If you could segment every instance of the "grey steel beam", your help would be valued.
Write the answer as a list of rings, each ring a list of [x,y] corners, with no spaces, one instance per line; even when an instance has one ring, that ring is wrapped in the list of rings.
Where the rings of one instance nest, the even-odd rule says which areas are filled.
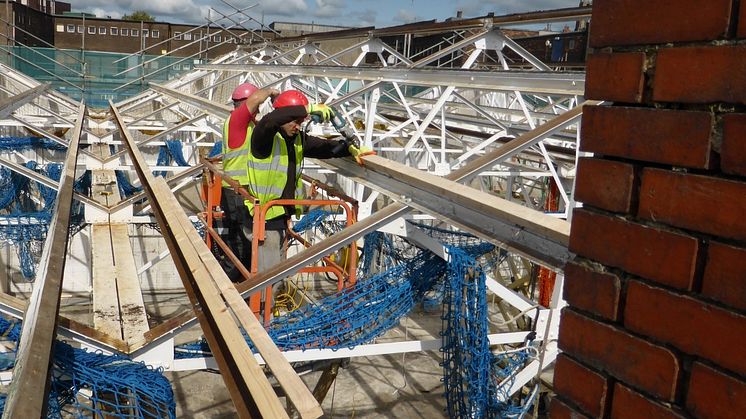
[[[9,115],[22,106],[28,103],[47,90],[51,84],[45,83],[24,91],[16,95],[0,99],[0,119],[4,119]]]
[[[58,320],[60,301],[69,234],[69,225],[79,141],[86,108],[82,102],[79,107],[77,119],[66,157],[53,217],[51,221],[37,274],[37,278],[24,319],[16,363],[4,411],[2,418],[38,418],[47,416],[48,398],[50,387],[50,372],[52,364],[52,353]]]
[[[171,127],[148,138],[137,143],[138,147],[145,145],[158,139],[168,135],[196,122],[197,121],[207,117],[207,113],[203,113],[199,115],[188,120],[182,122]],[[112,161],[126,155],[126,150],[120,150],[103,160],[104,163]]]
[[[526,71],[488,71],[416,68],[402,68],[392,67],[380,68],[331,66],[244,64],[206,64],[196,66],[198,69],[247,72],[272,73],[310,77],[327,77],[332,78],[396,83],[426,86],[453,86],[461,88],[508,91],[518,90],[525,92],[566,95],[582,95],[584,91],[585,73]]]
[[[231,106],[216,103],[204,98],[188,93],[183,92],[155,83],[149,83],[150,88],[157,92],[174,98],[190,105],[198,108],[210,114],[221,118],[225,118],[233,110]]]

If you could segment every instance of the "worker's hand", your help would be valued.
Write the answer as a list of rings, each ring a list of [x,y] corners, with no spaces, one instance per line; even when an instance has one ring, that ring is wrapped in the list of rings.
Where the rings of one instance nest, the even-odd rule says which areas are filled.
[[[335,114],[333,110],[328,106],[324,104],[310,104],[306,106],[307,112],[313,121],[318,123],[321,122],[328,122],[333,118]]]
[[[356,161],[360,166],[364,166],[364,163],[362,157],[370,155],[376,155],[376,152],[369,148],[363,146],[361,147],[357,147],[354,145],[349,145],[348,149],[352,157],[354,157]]]

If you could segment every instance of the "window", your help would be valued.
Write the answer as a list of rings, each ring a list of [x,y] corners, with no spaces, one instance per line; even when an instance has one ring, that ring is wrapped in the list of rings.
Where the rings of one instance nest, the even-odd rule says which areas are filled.
[[[217,35],[213,36],[213,41],[216,42],[221,42],[221,38],[222,39],[220,35]]]
[[[92,26],[88,26],[90,27],[87,27],[87,33],[90,34],[96,34],[96,28]]]
[[[121,31],[121,36],[129,36],[129,29],[127,28],[122,28]]]
[[[147,38],[149,35],[149,30],[147,29],[143,29],[142,32],[142,36],[143,38]]]
[[[137,29],[131,29],[130,33],[132,37],[136,37],[139,36],[139,30]]]
[[[101,35],[106,35],[107,31],[106,32],[106,27],[99,27],[98,29],[98,33]]]
[[[77,25],[77,33],[81,33],[81,35],[84,31],[84,26],[82,25]]]
[[[150,36],[153,38],[159,38],[159,30],[152,30]]]
[[[190,41],[192,38],[192,34],[190,33],[184,33],[183,35],[183,39],[186,41]]]
[[[177,40],[182,40],[182,33],[180,32],[174,32],[174,39]]]
[[[67,27],[67,32],[70,33],[74,33],[75,31],[75,25],[73,24],[68,24]]]
[[[116,27],[111,27],[110,30],[110,34],[113,35],[119,35],[119,29]]]
[[[64,25],[56,25],[56,32],[64,32],[65,30],[65,29]]]

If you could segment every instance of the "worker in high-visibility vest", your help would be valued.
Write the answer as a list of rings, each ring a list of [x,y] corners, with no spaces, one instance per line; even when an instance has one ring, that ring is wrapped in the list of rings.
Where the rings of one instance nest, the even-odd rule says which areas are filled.
[[[274,110],[263,117],[256,125],[251,136],[251,148],[248,159],[248,191],[263,204],[275,199],[304,199],[304,190],[301,178],[304,157],[324,159],[354,155],[356,157],[373,153],[366,149],[361,150],[343,139],[339,141],[316,137],[301,131],[301,125],[310,115],[320,122],[328,122],[334,115],[333,109],[323,104],[310,104],[306,96],[297,90],[286,90],[273,99]],[[257,256],[259,272],[280,262],[284,255],[282,248],[288,219],[293,215],[301,215],[301,205],[271,207],[266,215],[265,240]],[[253,202],[246,201],[250,216],[254,217],[254,207]]]
[[[250,139],[259,107],[267,98],[277,96],[280,92],[274,89],[259,89],[251,83],[242,83],[232,92],[232,97],[234,109],[224,122],[222,147],[223,155],[223,171],[242,186],[246,187],[249,181],[247,169]],[[223,225],[225,232],[224,239],[233,252],[246,267],[250,266],[250,255],[251,245],[250,230],[245,227],[250,223],[249,215],[242,196],[231,187],[227,182],[222,181],[221,206],[224,212]],[[222,262],[224,269],[232,281],[239,282],[243,276],[229,259],[225,258]]]

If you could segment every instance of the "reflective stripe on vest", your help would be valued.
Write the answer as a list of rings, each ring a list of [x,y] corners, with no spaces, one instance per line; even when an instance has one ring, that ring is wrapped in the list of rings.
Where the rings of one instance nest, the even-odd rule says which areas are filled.
[[[229,176],[240,184],[246,186],[249,181],[247,170],[248,159],[250,147],[250,139],[253,129],[253,122],[248,125],[244,141],[238,148],[230,148],[229,143],[229,132],[230,114],[224,123],[222,147],[223,155],[223,171]],[[231,187],[226,181],[222,181],[222,187]]]
[[[249,182],[247,186],[250,193],[259,199],[261,205],[281,197],[288,179],[289,162],[287,144],[281,134],[277,133],[273,140],[272,152],[266,159],[259,159],[249,152],[248,161],[248,172]],[[296,157],[296,176],[295,199],[304,199],[304,190],[301,177],[301,165],[303,157],[301,137],[297,135],[294,141],[294,150]],[[270,220],[285,214],[285,208],[281,206],[273,206],[267,211],[265,219]],[[254,216],[254,205],[252,201],[245,201],[251,215]],[[301,206],[296,204],[295,209],[296,216],[301,214]]]

